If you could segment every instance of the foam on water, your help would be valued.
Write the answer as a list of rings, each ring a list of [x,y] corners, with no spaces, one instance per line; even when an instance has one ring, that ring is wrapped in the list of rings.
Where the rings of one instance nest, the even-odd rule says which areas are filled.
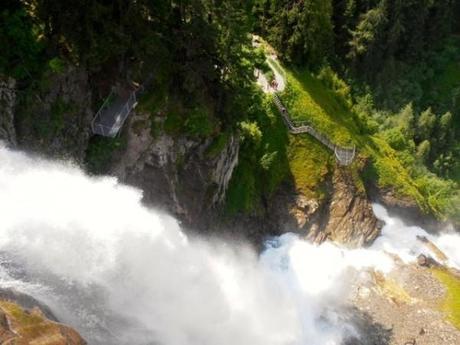
[[[331,244],[315,246],[291,234],[270,240],[265,251],[259,256],[248,246],[187,237],[173,218],[141,205],[141,191],[119,184],[115,178],[90,178],[76,167],[66,164],[46,161],[0,147],[0,286],[14,287],[42,300],[52,308],[61,320],[76,327],[91,344],[107,344],[228,345],[232,344],[251,345],[339,345],[347,335],[355,333],[342,310],[342,303],[349,292],[356,270],[372,267],[386,273],[393,268],[393,261],[384,251],[400,254],[406,260],[413,260],[422,249],[415,239],[416,234],[427,235],[422,229],[409,228],[386,214],[383,208],[375,206],[377,214],[387,222],[383,235],[371,249],[345,250]],[[428,237],[450,256],[452,265],[459,265],[460,236],[447,234],[438,238]]]

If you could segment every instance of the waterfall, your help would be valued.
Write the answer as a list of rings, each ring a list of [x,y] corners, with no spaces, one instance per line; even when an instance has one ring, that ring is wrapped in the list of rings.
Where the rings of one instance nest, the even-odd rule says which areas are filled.
[[[426,234],[423,229],[405,226],[401,221],[390,217],[381,206],[375,205],[376,214],[387,223],[382,235],[370,249],[345,250],[329,243],[317,247],[290,233],[267,241],[266,249],[259,255],[249,245],[211,240],[185,235],[176,219],[142,205],[142,191],[121,184],[113,177],[91,177],[70,163],[49,161],[0,147],[0,287],[11,287],[31,295],[47,304],[60,320],[76,328],[91,344],[240,345],[340,345],[347,336],[359,336],[347,316],[344,303],[356,274],[369,267],[386,273],[393,268],[393,259],[386,253],[397,253],[407,262],[415,260],[418,254],[428,250],[416,240],[415,235],[425,235],[449,256],[449,265],[460,267],[460,235],[444,234],[437,237]]]

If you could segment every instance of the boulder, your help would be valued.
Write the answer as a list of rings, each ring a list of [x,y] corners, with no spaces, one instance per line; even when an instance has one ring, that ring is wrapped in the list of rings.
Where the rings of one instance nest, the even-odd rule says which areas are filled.
[[[25,345],[34,344],[59,345],[86,345],[85,340],[73,329],[57,322],[47,319],[45,315],[39,307],[35,307],[31,309],[25,309],[13,302],[8,300],[0,299],[0,344],[7,344]]]

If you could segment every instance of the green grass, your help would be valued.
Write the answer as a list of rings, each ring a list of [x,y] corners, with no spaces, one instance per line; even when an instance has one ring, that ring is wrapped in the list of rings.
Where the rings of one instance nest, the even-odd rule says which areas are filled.
[[[325,83],[306,70],[299,70],[286,68],[275,61],[270,61],[271,65],[287,78],[287,89],[280,95],[293,120],[308,121],[316,130],[329,137],[334,143],[344,146],[356,145],[360,157],[350,167],[358,191],[365,192],[364,179],[375,181],[381,187],[392,186],[397,195],[413,198],[423,210],[428,212],[429,204],[412,177],[409,169],[404,165],[396,151],[379,135],[371,135],[362,121],[351,109],[349,104],[341,99],[336,90],[327,87]],[[243,147],[240,161],[230,185],[227,203],[231,211],[257,211],[258,203],[262,196],[269,197],[283,181],[291,182],[296,190],[309,197],[318,198],[324,197],[322,186],[327,176],[331,174],[336,163],[334,153],[308,134],[290,135],[277,110],[267,95],[264,105],[264,110],[257,116],[256,121],[262,133],[262,141],[258,149],[251,147],[247,148]],[[270,168],[264,168],[267,162],[271,162]],[[254,151],[258,151],[256,158],[252,156]],[[370,162],[364,167],[366,161]]]
[[[292,176],[296,189],[305,195],[311,197],[324,197],[322,191],[319,187],[325,179],[329,172],[334,159],[324,146],[306,134],[298,136],[290,136],[288,151],[288,158],[289,170]]]
[[[358,131],[354,114],[348,108],[344,107],[334,94],[334,92],[325,87],[322,82],[306,70],[285,70],[287,79],[287,89],[280,95],[288,109],[292,119],[298,121],[308,121],[315,129],[329,137],[336,144],[345,146],[349,146],[355,143],[354,137]]]
[[[440,219],[445,219],[450,197],[448,190],[452,189],[449,183],[429,174],[414,176],[414,163],[406,160],[404,154],[392,148],[381,134],[373,134],[368,130],[366,120],[357,116],[351,109],[351,105],[342,98],[333,90],[307,70],[291,69],[284,68],[278,64],[277,67],[282,69],[287,78],[287,89],[282,93],[281,97],[288,109],[293,120],[309,122],[316,130],[329,137],[333,143],[344,146],[356,145],[360,157],[369,161],[362,175],[354,172],[355,183],[359,190],[364,190],[362,178],[372,181],[381,187],[391,187],[398,197],[411,199],[426,213],[431,213]],[[333,162],[333,154],[308,136],[307,138],[291,140],[289,151],[296,152],[296,147],[302,147],[309,140],[307,148],[289,156],[289,164],[292,175],[298,189],[304,192],[314,189],[318,186],[330,170],[330,166]],[[358,169],[355,163],[351,167],[352,171]],[[324,162],[328,161],[329,156],[329,166]]]
[[[364,181],[371,181],[381,187],[391,187],[398,197],[410,198],[426,213],[432,213],[441,219],[445,216],[448,197],[445,191],[447,184],[433,176],[415,176],[413,162],[401,153],[392,148],[382,135],[373,133],[368,127],[368,119],[353,113],[351,99],[343,93],[347,87],[346,83],[341,79],[330,68],[321,80],[312,73],[305,69],[287,68],[271,58],[269,64],[287,78],[287,89],[280,95],[293,120],[306,121],[336,144],[344,146],[357,145],[358,157],[350,168],[353,174],[356,186],[359,191],[365,192]],[[285,166],[279,171],[286,171],[283,178],[290,178],[297,190],[311,197],[322,197],[321,185],[335,164],[335,158],[333,153],[307,134],[301,135],[287,134],[287,129],[281,121],[273,122],[269,128],[262,123],[261,127],[265,142],[271,143],[276,140],[274,134],[279,131],[284,132],[285,139],[275,145],[279,150],[284,149],[286,155]],[[276,110],[271,109],[271,116],[280,117]],[[340,86],[340,90],[334,90],[331,82]],[[272,186],[274,190],[280,184],[280,178]]]
[[[446,293],[445,298],[440,307],[446,314],[449,321],[456,327],[460,330],[460,278],[445,270],[433,270],[433,273],[438,280],[443,284],[446,289]]]

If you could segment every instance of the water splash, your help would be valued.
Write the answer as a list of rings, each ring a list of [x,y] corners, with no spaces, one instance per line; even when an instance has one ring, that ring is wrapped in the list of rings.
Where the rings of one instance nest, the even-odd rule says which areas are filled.
[[[371,249],[345,250],[331,244],[315,246],[290,233],[268,241],[264,252],[259,256],[248,246],[187,237],[173,218],[141,205],[141,191],[119,184],[115,178],[95,178],[86,176],[80,169],[68,164],[50,162],[0,147],[0,286],[12,286],[42,300],[54,310],[59,319],[76,327],[91,344],[134,344],[203,345],[209,344],[276,345],[340,345],[347,336],[356,333],[341,310],[357,271],[370,267],[386,272],[392,269],[393,261],[384,251],[396,252],[410,260],[414,258],[414,230],[392,220],[376,205],[376,210],[388,224],[381,237]],[[460,247],[451,239],[440,237],[436,243],[450,254]],[[458,235],[446,235],[458,240]]]

